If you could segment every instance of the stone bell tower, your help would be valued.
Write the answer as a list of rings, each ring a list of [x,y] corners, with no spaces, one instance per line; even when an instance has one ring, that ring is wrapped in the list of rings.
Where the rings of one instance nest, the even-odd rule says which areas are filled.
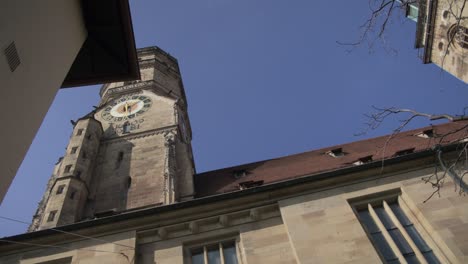
[[[141,80],[137,81],[106,84],[100,89],[101,101],[98,107],[89,114],[81,118],[76,122],[65,154],[56,165],[29,230],[33,231],[110,215],[133,209],[169,204],[192,199],[194,194],[193,177],[195,172],[191,144],[191,130],[187,110],[187,104],[177,60],[157,47],[139,49],[139,57]]]

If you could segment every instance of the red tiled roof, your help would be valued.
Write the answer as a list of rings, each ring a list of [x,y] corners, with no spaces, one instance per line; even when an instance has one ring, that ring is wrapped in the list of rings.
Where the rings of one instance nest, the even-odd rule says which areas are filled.
[[[395,135],[389,140],[389,135],[330,147],[288,156],[246,164],[198,174],[194,177],[195,183],[196,197],[201,197],[235,191],[246,184],[254,186],[282,181],[299,177],[358,165],[360,159],[362,163],[369,161],[369,156],[374,161],[426,150],[437,144],[445,145],[459,141],[468,137],[468,120],[461,120],[399,133]],[[434,137],[425,138],[417,135],[432,129]],[[346,155],[334,157],[328,154],[332,150],[342,151]]]

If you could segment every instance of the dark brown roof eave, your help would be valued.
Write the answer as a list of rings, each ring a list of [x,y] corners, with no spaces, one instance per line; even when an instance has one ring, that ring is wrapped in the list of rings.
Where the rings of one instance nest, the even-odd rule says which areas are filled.
[[[82,11],[88,36],[83,45],[69,71],[63,83],[61,88],[107,83],[121,81],[127,81],[140,79],[140,74],[130,9],[128,0],[102,0],[98,1],[86,0],[81,0]]]
[[[271,191],[277,189],[308,183],[344,176],[348,174],[378,168],[382,166],[381,160],[380,160],[358,166],[352,166],[316,174],[273,183],[249,189],[214,195],[168,205],[121,213],[117,215],[81,222],[54,228],[56,229],[69,232],[91,227],[119,222],[162,213],[174,210],[177,210],[205,204],[212,203],[259,193]],[[416,160],[434,155],[434,152],[431,148],[423,151],[396,157],[385,160],[385,167],[403,162]],[[20,241],[37,238],[44,237],[48,235],[57,234],[57,231],[49,229],[42,230],[3,238],[2,239],[13,241]],[[443,151],[454,151],[459,145],[455,143],[441,147]],[[0,242],[0,253],[2,245],[9,244]]]

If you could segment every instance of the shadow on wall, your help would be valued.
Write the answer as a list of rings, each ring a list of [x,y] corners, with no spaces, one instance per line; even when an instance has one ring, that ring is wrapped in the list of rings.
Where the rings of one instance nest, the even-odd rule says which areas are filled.
[[[91,194],[86,210],[86,218],[96,218],[113,215],[118,212],[126,210],[128,195],[131,190],[133,178],[130,174],[130,163],[132,156],[132,152],[134,144],[127,140],[120,139],[115,142],[101,143],[97,160],[93,174],[93,178]],[[111,126],[105,130],[105,135],[114,135],[122,128]]]

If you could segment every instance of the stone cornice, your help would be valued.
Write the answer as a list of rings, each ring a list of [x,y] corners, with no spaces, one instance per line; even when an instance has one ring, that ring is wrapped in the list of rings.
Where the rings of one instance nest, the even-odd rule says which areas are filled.
[[[154,86],[156,86],[156,82],[154,80],[151,80],[147,81],[139,81],[136,83],[129,84],[112,88],[110,88],[106,89],[104,94],[102,96],[102,101],[110,96],[125,94],[130,92],[137,91],[143,89],[151,88]]]
[[[178,126],[176,125],[173,125],[169,126],[146,131],[134,133],[113,138],[107,139],[101,139],[101,143],[104,144],[110,144],[117,143],[123,141],[129,141],[137,139],[156,135],[163,134],[168,132],[172,132],[176,134],[177,134]]]
[[[149,46],[151,47],[139,48],[138,51],[138,55],[141,56],[153,54],[161,54],[165,56],[172,61],[172,62],[177,63],[177,59],[165,51],[160,48],[156,46]]]
[[[188,221],[166,226],[161,226],[157,228],[149,228],[138,232],[138,244],[142,244],[180,237],[222,229],[269,219],[271,218],[280,217],[280,211],[277,203],[273,203],[268,205],[252,208],[245,210],[235,211],[210,217],[200,218],[192,221]]]
[[[177,71],[168,65],[155,59],[150,59],[146,60],[140,61],[140,69],[155,68],[159,70],[164,73],[166,73],[177,79],[180,79],[181,77],[178,71]]]
[[[101,102],[101,106],[107,103],[111,97],[116,97],[127,94],[139,91],[146,89],[149,90],[153,90],[157,93],[158,90],[163,92],[166,94],[159,94],[159,95],[168,97],[174,99],[178,101],[182,99],[181,97],[165,87],[154,80],[150,80],[148,81],[139,81],[136,83],[129,84],[108,89],[102,97]],[[180,105],[185,107],[185,103]]]

